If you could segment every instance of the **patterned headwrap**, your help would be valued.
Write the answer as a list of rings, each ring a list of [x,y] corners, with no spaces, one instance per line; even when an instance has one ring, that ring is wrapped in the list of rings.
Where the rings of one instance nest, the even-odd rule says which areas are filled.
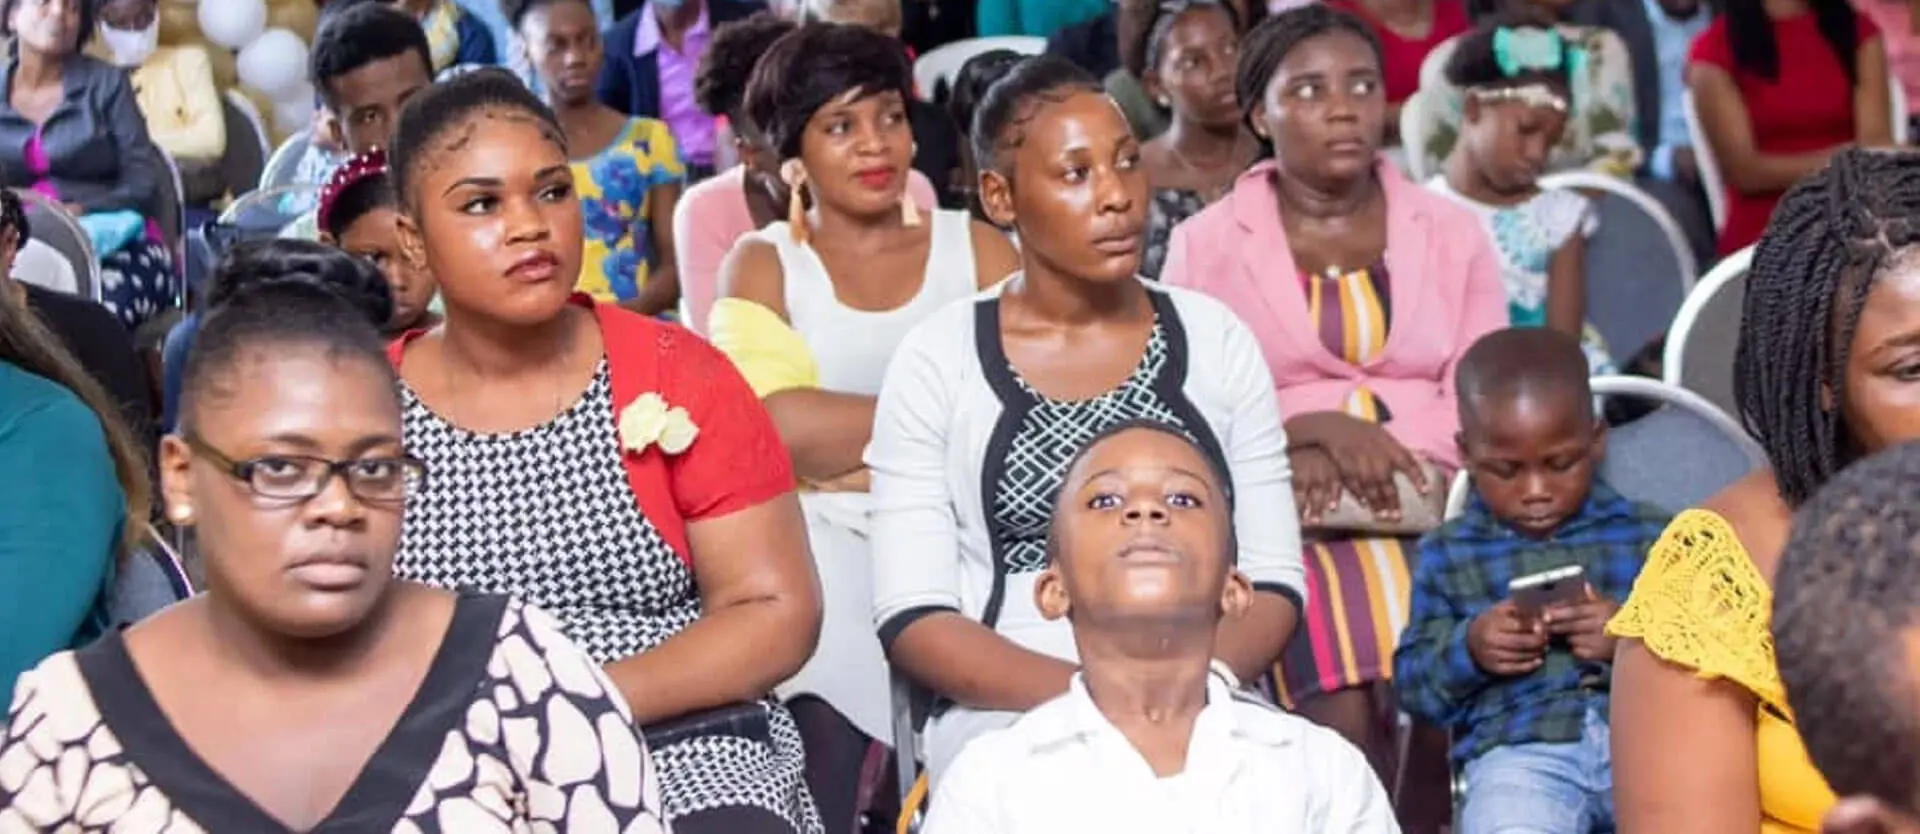
[[[318,206],[315,217],[317,227],[322,230],[332,228],[329,219],[337,198],[350,187],[370,177],[388,174],[388,162],[385,150],[375,149],[353,156],[335,168],[320,190]]]

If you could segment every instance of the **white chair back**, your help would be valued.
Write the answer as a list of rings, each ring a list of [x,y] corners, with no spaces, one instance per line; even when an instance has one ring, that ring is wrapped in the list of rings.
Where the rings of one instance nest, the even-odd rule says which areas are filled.
[[[1416,183],[1423,182],[1436,173],[1431,164],[1433,155],[1428,152],[1427,143],[1435,134],[1435,127],[1440,124],[1442,112],[1437,94],[1426,90],[1417,90],[1402,104],[1398,125],[1404,160],[1401,166],[1404,173]]]
[[[34,239],[46,244],[61,254],[72,268],[79,286],[75,288],[75,294],[98,302],[102,300],[101,268],[92,248],[90,237],[66,209],[51,199],[31,189],[13,189],[22,201]]]
[[[1689,138],[1699,172],[1702,188],[1705,192],[1712,221],[1716,234],[1724,228],[1727,210],[1726,203],[1725,180],[1705,131],[1692,93],[1688,90],[1683,97],[1683,112]]]
[[[918,57],[913,66],[913,77],[919,96],[931,99],[943,80],[950,83],[969,59],[982,53],[1003,49],[1026,55],[1038,55],[1045,51],[1046,43],[1045,38],[1033,36],[995,36],[965,39],[940,46]]]
[[[1581,190],[1596,196],[1594,209],[1599,220],[1599,228],[1584,250],[1586,319],[1598,329],[1620,361],[1660,335],[1693,286],[1699,269],[1693,251],[1681,226],[1658,200],[1628,180],[1589,171],[1571,171],[1542,177],[1540,187]]]
[[[292,181],[309,147],[311,136],[311,127],[292,134],[269,157],[258,184],[259,189],[268,189],[287,184]]]
[[[1672,322],[1663,356],[1663,380],[1669,384],[1699,394],[1728,413],[1736,415],[1740,412],[1733,393],[1733,359],[1738,344],[1744,293],[1744,280],[1752,260],[1754,248],[1750,246],[1723,259],[1706,274],[1688,295]]]
[[[1896,145],[1905,147],[1909,140],[1908,100],[1902,82],[1897,78],[1889,78],[1890,118],[1891,134]]]

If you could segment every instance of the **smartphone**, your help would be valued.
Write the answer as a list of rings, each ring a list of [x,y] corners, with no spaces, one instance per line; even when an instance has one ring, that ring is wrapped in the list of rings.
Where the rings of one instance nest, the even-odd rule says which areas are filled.
[[[1576,602],[1584,597],[1586,585],[1583,565],[1571,565],[1516,578],[1509,583],[1509,597],[1522,612],[1530,616],[1536,616],[1549,607]]]

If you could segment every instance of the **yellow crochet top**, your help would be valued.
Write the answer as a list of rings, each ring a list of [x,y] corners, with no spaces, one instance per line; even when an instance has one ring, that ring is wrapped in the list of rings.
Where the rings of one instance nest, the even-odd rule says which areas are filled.
[[[1675,517],[1651,551],[1626,603],[1607,627],[1615,637],[1639,639],[1653,655],[1673,664],[1692,669],[1703,679],[1724,679],[1751,692],[1759,700],[1756,737],[1762,834],[1817,831],[1822,817],[1836,799],[1810,761],[1795,728],[1778,671],[1770,629],[1771,591],[1729,523],[1717,513],[1692,509]]]

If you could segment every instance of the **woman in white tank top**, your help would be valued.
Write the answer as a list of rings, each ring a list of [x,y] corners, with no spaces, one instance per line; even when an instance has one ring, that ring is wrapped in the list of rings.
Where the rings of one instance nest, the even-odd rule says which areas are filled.
[[[739,240],[721,268],[721,301],[714,307],[709,332],[755,386],[783,438],[805,487],[801,499],[823,588],[824,620],[818,648],[811,662],[778,692],[794,702],[808,750],[809,782],[829,830],[850,830],[855,809],[850,775],[859,773],[866,750],[863,739],[847,745],[847,723],[869,739],[890,740],[888,670],[873,627],[866,474],[861,458],[871,432],[875,403],[888,361],[909,330],[937,310],[995,283],[1017,269],[1018,257],[1002,233],[958,211],[922,211],[905,194],[914,151],[905,105],[911,94],[911,70],[897,42],[865,29],[812,23],[782,38],[761,60],[743,103],[747,117],[782,158],[782,173],[797,194],[788,218]],[[839,739],[827,738],[825,725],[837,725]],[[801,696],[812,696],[832,709],[819,709]]]

